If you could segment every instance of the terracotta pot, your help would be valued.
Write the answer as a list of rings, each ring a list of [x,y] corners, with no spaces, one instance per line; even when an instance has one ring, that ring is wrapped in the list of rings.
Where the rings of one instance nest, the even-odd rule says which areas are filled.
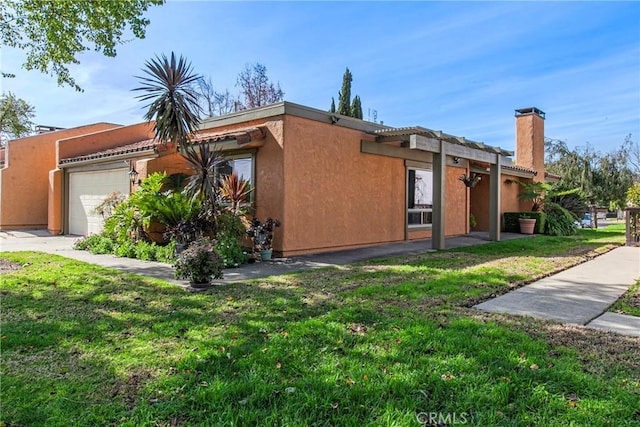
[[[537,220],[534,218],[521,218],[519,219],[520,229],[520,233],[523,234],[534,234],[535,225]]]

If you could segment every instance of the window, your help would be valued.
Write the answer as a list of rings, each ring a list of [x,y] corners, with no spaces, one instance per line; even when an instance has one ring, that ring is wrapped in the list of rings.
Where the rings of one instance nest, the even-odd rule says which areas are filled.
[[[407,178],[407,223],[409,228],[413,228],[429,226],[432,224],[433,192],[433,174],[431,170],[417,169],[408,169]]]
[[[234,154],[225,154],[225,159],[216,169],[216,173],[219,179],[229,175],[233,172],[236,172],[238,176],[241,180],[248,181],[249,185],[249,188],[254,188],[254,156],[252,153]],[[252,204],[255,196],[253,190],[248,196],[246,200],[246,204]]]
[[[253,154],[244,154],[235,156],[227,155],[225,160],[217,169],[218,176],[225,176],[230,174],[235,171],[240,178],[249,182],[252,188],[254,184],[253,173]]]

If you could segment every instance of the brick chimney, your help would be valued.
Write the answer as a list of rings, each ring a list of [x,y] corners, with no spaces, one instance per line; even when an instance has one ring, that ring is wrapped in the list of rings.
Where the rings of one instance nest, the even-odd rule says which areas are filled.
[[[515,110],[516,124],[516,157],[515,161],[516,165],[538,171],[533,181],[544,182],[545,178],[544,153],[544,127],[545,113],[537,108],[531,107]]]

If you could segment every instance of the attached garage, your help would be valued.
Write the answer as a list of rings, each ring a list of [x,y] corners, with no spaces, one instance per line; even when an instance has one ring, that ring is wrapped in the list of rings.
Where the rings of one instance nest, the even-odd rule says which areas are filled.
[[[86,235],[102,232],[103,222],[102,216],[94,212],[96,207],[110,194],[114,192],[119,192],[123,194],[129,194],[130,188],[130,182],[127,168],[119,168],[106,170],[74,172],[68,173],[68,234],[79,235]]]

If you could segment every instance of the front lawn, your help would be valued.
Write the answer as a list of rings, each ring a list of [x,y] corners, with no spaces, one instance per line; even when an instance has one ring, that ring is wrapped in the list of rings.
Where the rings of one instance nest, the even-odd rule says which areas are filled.
[[[640,421],[640,339],[531,319],[476,312],[471,305],[587,259],[623,242],[623,232],[606,230],[583,230],[578,236],[559,238],[544,236],[306,272],[219,287],[195,295],[163,282],[39,253],[0,253],[2,275],[1,392],[0,426],[63,425],[176,426],[199,425],[357,426],[374,425],[395,426],[460,424],[490,426],[638,425]]]

